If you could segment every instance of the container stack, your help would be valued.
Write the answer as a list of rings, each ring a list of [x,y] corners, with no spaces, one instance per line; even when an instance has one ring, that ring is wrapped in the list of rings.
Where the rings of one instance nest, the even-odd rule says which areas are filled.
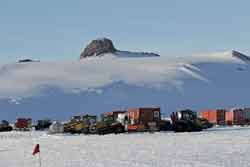
[[[201,112],[201,117],[208,120],[210,122],[216,125],[225,125],[225,120],[226,120],[225,118],[226,114],[226,110],[222,109],[217,109],[213,110],[206,110]]]
[[[202,111],[200,115],[201,115],[201,117],[206,119],[210,122],[216,125],[230,125],[228,126],[237,125],[250,125],[250,108],[232,108],[234,109],[227,110],[223,109],[219,109]]]

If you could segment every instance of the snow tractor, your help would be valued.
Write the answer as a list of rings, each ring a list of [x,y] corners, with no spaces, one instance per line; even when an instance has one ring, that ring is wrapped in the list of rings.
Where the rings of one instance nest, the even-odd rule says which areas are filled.
[[[68,122],[64,124],[64,132],[71,133],[82,133],[87,134],[92,133],[92,130],[89,128],[91,128],[93,124],[95,124],[97,120],[97,116],[91,115],[84,115],[82,116],[76,116],[72,117],[72,119]]]
[[[197,117],[197,113],[191,110],[187,109],[188,110],[177,111],[179,112],[174,112],[171,114],[172,126],[173,130],[176,132],[193,132],[202,131],[202,125],[198,118]]]
[[[42,130],[49,129],[50,125],[52,124],[51,120],[47,119],[43,119],[45,120],[38,120],[36,125],[34,126],[35,128],[35,130]]]
[[[12,126],[10,126],[9,122],[5,120],[2,120],[0,124],[0,132],[4,132],[11,131],[13,130]]]
[[[102,135],[107,134],[114,133],[116,134],[125,132],[125,126],[119,120],[118,116],[121,114],[125,114],[127,112],[125,111],[116,111],[112,112],[108,112],[101,115],[101,121],[98,121],[91,129],[96,131],[97,134]]]

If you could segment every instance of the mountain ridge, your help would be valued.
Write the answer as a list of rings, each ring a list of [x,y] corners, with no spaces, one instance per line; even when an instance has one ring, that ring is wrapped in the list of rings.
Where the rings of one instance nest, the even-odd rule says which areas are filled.
[[[160,56],[159,54],[147,52],[137,52],[127,51],[123,51],[116,49],[114,45],[112,40],[107,38],[101,38],[93,40],[83,49],[82,50],[80,54],[80,59],[84,59],[90,57],[100,57],[105,55],[110,54],[117,57],[149,57]]]

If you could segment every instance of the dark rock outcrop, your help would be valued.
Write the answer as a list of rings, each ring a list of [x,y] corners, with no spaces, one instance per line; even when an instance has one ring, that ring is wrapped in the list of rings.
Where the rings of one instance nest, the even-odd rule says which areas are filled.
[[[99,56],[105,53],[113,53],[117,51],[114,46],[112,41],[110,39],[104,38],[103,39],[99,39],[91,41],[83,51],[80,56],[80,59],[93,56]]]
[[[18,63],[22,63],[35,62],[41,62],[37,60],[27,59],[22,59],[18,61]]]
[[[102,56],[106,53],[111,53],[117,57],[155,57],[161,56],[159,54],[146,52],[138,52],[122,51],[115,48],[113,44],[112,40],[111,40],[107,38],[101,38],[103,39],[98,39],[91,41],[81,53],[80,55],[80,59],[86,58],[89,57],[95,57]]]
[[[250,63],[250,57],[237,51],[233,50],[232,49],[232,53],[233,57],[235,57],[241,60],[246,63]]]

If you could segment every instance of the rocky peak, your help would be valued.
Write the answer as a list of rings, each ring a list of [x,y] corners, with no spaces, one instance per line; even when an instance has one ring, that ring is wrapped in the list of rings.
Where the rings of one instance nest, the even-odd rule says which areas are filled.
[[[91,41],[81,53],[80,58],[80,59],[93,56],[100,56],[105,53],[113,53],[117,51],[113,44],[112,40],[111,40],[107,38],[101,38],[103,39],[98,39]]]
[[[146,52],[138,52],[122,51],[115,48],[113,44],[112,40],[111,40],[107,38],[101,38],[103,39],[98,39],[91,41],[81,53],[80,55],[80,59],[86,58],[89,57],[96,57],[104,55],[106,53],[112,53],[114,56],[119,57],[153,57],[160,56],[159,54]]]

